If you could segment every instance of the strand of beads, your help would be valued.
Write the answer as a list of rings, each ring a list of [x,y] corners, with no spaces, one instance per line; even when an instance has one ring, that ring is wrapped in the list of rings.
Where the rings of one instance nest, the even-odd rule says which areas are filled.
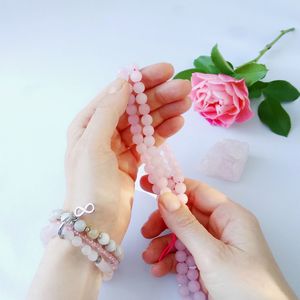
[[[144,169],[148,176],[149,182],[153,185],[152,190],[156,195],[160,195],[166,192],[173,192],[185,205],[188,201],[188,197],[185,193],[186,189],[184,182],[184,178],[177,162],[169,147],[165,144],[159,147],[155,147],[154,128],[152,125],[153,120],[150,114],[150,107],[147,103],[148,98],[145,92],[145,87],[142,81],[142,74],[136,66],[120,70],[119,76],[129,82],[132,87],[132,91],[126,111],[128,115],[128,121],[132,135],[132,140],[136,147],[137,152],[140,154],[141,160],[144,165]],[[179,287],[179,292],[183,299],[198,300],[205,300],[206,296],[201,290],[200,284],[198,279],[199,272],[191,255],[183,244],[177,239],[175,245],[176,252],[175,256],[178,263],[176,267],[177,273],[177,280]],[[164,256],[169,253],[170,248],[165,251]]]

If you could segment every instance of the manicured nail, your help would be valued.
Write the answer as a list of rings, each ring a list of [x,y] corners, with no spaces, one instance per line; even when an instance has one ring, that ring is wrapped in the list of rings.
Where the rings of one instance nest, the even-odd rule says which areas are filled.
[[[167,211],[172,212],[173,212],[179,209],[181,205],[181,203],[179,199],[174,195],[171,193],[164,193],[159,199],[159,201],[161,204]]]
[[[117,92],[122,88],[126,81],[122,79],[118,78],[109,85],[107,91],[108,94],[113,94]]]

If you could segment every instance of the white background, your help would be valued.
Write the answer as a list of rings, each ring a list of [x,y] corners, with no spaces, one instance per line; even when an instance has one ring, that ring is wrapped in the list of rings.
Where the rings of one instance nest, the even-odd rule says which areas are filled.
[[[286,36],[262,60],[269,68],[268,80],[287,79],[300,89],[300,34],[300,4],[298,0],[272,1],[202,1],[198,0],[172,1],[128,1],[26,0],[0,0],[0,211],[0,296],[2,300],[23,298],[42,254],[42,248],[38,238],[40,229],[46,221],[50,210],[61,205],[64,194],[63,161],[66,129],[72,118],[105,84],[112,80],[120,67],[136,62],[141,66],[162,61],[172,62],[177,71],[190,67],[195,57],[209,53],[212,46],[218,41],[221,50],[227,59],[238,65],[254,57],[262,47],[276,36],[280,29],[295,26],[299,30]],[[253,211],[258,217],[275,256],[288,281],[300,296],[300,193],[299,188],[300,154],[300,102],[285,105],[293,120],[293,126],[290,136],[286,138],[275,135],[262,125],[256,117],[244,124],[227,129],[212,127],[191,110],[185,115],[186,126],[170,143],[187,176],[206,181]],[[139,228],[156,204],[149,196],[139,193],[136,198],[132,222],[125,244],[127,259],[113,281],[103,288],[103,299],[177,299],[174,278],[154,279],[149,275],[148,267],[142,264],[140,254],[147,242],[140,236]],[[239,183],[231,183],[205,177],[198,169],[201,160],[209,148],[222,138],[233,138],[248,142],[250,146],[250,156],[244,175]]]

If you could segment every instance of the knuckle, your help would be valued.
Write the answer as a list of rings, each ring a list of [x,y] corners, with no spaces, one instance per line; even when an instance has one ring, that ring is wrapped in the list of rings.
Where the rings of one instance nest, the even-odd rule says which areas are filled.
[[[192,215],[184,214],[180,216],[178,216],[177,221],[178,226],[184,228],[188,229],[194,227],[198,222],[196,218]]]

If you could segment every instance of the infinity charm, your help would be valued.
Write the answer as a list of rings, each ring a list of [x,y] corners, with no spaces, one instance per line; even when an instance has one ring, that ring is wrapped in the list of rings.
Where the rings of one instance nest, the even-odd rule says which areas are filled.
[[[80,207],[80,206],[75,208],[74,213],[74,214],[76,217],[80,217],[84,215],[85,214],[90,214],[94,212],[95,211],[95,207],[93,203],[88,203],[88,204],[84,206],[86,207]]]

